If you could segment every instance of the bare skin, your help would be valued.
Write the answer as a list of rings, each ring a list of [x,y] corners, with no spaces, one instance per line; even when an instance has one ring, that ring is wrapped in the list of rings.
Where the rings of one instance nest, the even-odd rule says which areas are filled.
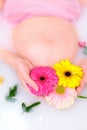
[[[55,63],[61,59],[65,59],[67,58],[71,60],[73,60],[78,50],[78,37],[74,28],[74,27],[71,22],[68,22],[68,21],[58,17],[57,18],[53,17],[39,17],[27,20],[26,20],[17,25],[13,32],[13,37],[12,35],[13,43],[13,47],[15,48],[16,52],[16,54],[11,54],[13,53],[9,52],[6,50],[1,49],[0,54],[0,58],[4,59],[3,60],[14,68],[18,74],[22,83],[26,89],[26,83],[30,84],[30,85],[36,89],[37,89],[37,87],[35,83],[29,78],[29,72],[34,66],[38,66],[42,65],[43,66],[47,66],[45,65],[51,66]],[[87,3],[87,0],[83,1],[83,2]]]
[[[82,5],[86,5],[87,7],[87,0],[79,0]]]
[[[56,62],[62,59],[69,58],[70,60],[74,59],[78,49],[78,37],[74,28],[72,24],[64,19],[52,17],[39,17],[35,18],[23,21],[23,22],[16,26],[16,27],[13,32],[13,44],[15,49],[17,53],[30,61],[36,66],[40,65],[44,66],[45,65],[51,66],[52,65]],[[66,32],[68,33],[69,32],[68,36],[66,33]],[[38,63],[37,61],[38,58]],[[66,53],[67,52],[69,53]],[[71,55],[68,55],[69,54]]]
[[[1,11],[4,5],[5,0],[0,0],[0,9]]]

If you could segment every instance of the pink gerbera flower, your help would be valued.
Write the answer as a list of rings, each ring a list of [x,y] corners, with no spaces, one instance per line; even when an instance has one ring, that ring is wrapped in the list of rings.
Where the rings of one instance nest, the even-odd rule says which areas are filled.
[[[28,84],[28,86],[30,90],[34,95],[41,96],[49,95],[49,93],[53,91],[54,87],[58,84],[58,77],[57,77],[54,69],[50,67],[37,67],[35,68],[34,68],[31,70],[30,77],[35,81],[38,86],[38,91],[36,91],[31,87],[33,86],[29,86]]]
[[[75,99],[77,95],[75,89],[69,88],[67,86],[67,88],[59,86],[60,87],[56,87],[53,92],[49,94],[50,95],[45,97],[46,101],[50,104],[48,105],[52,105],[56,108],[59,109],[63,109],[71,107],[74,103]]]

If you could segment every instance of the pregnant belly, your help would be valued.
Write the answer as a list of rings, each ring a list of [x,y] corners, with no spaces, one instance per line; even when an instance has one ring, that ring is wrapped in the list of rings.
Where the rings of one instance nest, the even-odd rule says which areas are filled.
[[[69,22],[56,18],[37,18],[35,19],[27,20],[18,25],[15,29],[13,33],[13,41],[16,52],[20,55],[29,60],[35,65],[52,65],[56,62],[62,59],[66,59],[67,58],[71,60],[72,59],[75,57],[78,47],[77,41],[77,36],[75,31],[73,27]],[[68,34],[65,33],[68,32]]]

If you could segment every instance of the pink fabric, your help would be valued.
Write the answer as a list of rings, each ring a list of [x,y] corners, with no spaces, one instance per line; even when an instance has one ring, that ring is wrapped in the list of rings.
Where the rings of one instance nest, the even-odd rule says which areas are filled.
[[[6,2],[3,10],[3,14],[5,18],[9,21],[13,23],[17,23],[25,19],[26,19],[38,16],[57,16],[55,17],[59,16],[66,19],[71,21],[75,21],[79,16],[81,11],[79,0],[6,0]]]

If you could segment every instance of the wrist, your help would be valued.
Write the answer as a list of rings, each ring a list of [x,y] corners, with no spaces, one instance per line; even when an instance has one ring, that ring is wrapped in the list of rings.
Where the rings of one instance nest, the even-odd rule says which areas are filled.
[[[13,67],[15,67],[16,62],[19,58],[20,57],[15,54],[7,50],[1,49],[0,50],[0,59],[6,63]]]

